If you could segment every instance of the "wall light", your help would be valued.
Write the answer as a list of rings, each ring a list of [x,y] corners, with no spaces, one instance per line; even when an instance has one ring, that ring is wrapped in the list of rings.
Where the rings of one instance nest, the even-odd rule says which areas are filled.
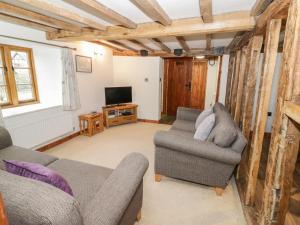
[[[204,59],[206,57],[202,55],[198,55],[200,56],[196,56],[196,59]]]
[[[99,56],[103,56],[104,55],[104,51],[103,48],[95,48],[94,51],[94,56],[97,56],[95,57]]]

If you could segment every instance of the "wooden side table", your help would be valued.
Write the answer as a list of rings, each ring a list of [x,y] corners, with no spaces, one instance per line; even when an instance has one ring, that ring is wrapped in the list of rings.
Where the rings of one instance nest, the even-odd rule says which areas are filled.
[[[88,114],[80,115],[79,117],[80,133],[83,135],[88,136],[92,136],[103,131],[104,130],[103,121],[103,114],[101,113],[95,113],[93,114]]]

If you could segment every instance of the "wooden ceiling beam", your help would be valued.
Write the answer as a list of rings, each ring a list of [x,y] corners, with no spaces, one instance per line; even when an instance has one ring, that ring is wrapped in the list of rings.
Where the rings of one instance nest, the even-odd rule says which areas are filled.
[[[213,22],[212,9],[212,0],[199,0],[200,12],[202,18],[204,23],[209,23]]]
[[[129,40],[127,40],[138,46],[142,48],[143,49],[147,50],[151,52],[153,52],[155,51],[151,48],[147,46],[141,42],[137,40],[133,39]]]
[[[207,34],[206,37],[206,49],[211,49],[212,45],[212,41],[213,35],[211,34]]]
[[[172,21],[156,0],[129,0],[135,5],[149,17],[155,21],[156,21],[166,26],[171,25],[172,23]]]
[[[190,50],[190,49],[185,40],[183,36],[180,36],[176,37],[176,38],[182,49],[184,49],[184,50],[187,54]]]
[[[109,43],[113,44],[114,45],[121,46],[121,47],[134,52],[138,52],[139,51],[129,46],[118,41],[112,40],[110,41],[106,41]]]
[[[258,18],[256,21],[255,34],[261,34],[266,31],[266,27],[268,23],[271,19],[284,19],[287,17],[288,13],[287,14],[291,0],[274,0]]]
[[[52,18],[24,9],[11,5],[6,3],[0,2],[0,13],[10,16],[19,18],[20,19],[25,19],[25,20],[41,24],[46,26],[51,27],[68,30],[71,31],[79,32],[81,29],[81,27],[59,20]]]
[[[129,29],[113,26],[115,27],[108,27],[107,31],[99,32],[97,35],[93,32],[89,35],[87,31],[84,36],[80,33],[70,32],[66,32],[50,33],[48,36],[49,39],[54,40],[63,40],[67,41],[82,40],[92,40],[96,39],[113,40],[129,39],[150,38],[154,38],[170,36],[182,36],[206,34],[222,33],[226,33],[252,30],[255,26],[255,21],[253,17],[250,17],[250,13],[247,11],[228,13],[214,16],[214,23],[203,23],[202,18],[193,18],[174,20],[171,26],[162,26],[156,23],[150,23],[138,24],[138,27],[135,29]]]
[[[257,16],[261,14],[261,13],[265,11],[265,10],[268,6],[273,0],[256,0],[256,1],[251,10],[251,16]]]
[[[116,46],[103,41],[98,40],[96,41],[89,41],[92,43],[104,46],[109,48],[113,50],[119,51],[121,52],[125,50]]]
[[[110,22],[116,23],[117,25],[121,25],[128,28],[136,28],[137,24],[125,17],[116,12],[97,1],[93,0],[62,0],[84,11],[102,19],[107,20]]]
[[[80,24],[86,27],[89,27],[94,28],[100,30],[106,30],[106,27],[103,25],[94,20],[81,16],[78,14],[64,8],[57,6],[57,4],[51,2],[46,0],[2,0],[0,1],[5,2],[16,6],[22,8],[47,16],[54,18],[59,19],[73,23],[76,25]]]
[[[27,27],[34,29],[35,29],[48,32],[55,32],[58,30],[55,28],[47,26],[37,23],[22,19],[21,19],[7,15],[3,14],[0,13],[0,20],[11,23]]]
[[[157,38],[153,38],[151,39],[150,39],[156,46],[160,48],[164,51],[168,53],[170,53],[173,51],[168,47],[161,41]]]

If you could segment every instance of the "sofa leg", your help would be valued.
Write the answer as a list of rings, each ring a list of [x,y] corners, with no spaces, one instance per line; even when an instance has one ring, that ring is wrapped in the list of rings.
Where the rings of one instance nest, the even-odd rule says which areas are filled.
[[[140,221],[142,216],[141,211],[141,209],[140,209],[136,217],[136,221]]]
[[[223,188],[215,187],[215,191],[217,196],[222,196],[224,192],[224,189]]]
[[[155,180],[156,182],[160,182],[161,180],[161,175],[159,174],[155,174]]]

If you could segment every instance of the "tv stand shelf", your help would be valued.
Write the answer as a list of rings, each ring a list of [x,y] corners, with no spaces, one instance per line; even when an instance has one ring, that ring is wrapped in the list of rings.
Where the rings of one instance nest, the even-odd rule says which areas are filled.
[[[112,126],[124,124],[129,123],[133,123],[137,122],[137,109],[138,105],[134,104],[125,104],[127,105],[108,106],[102,107],[103,111],[104,123],[107,129],[108,128]]]

